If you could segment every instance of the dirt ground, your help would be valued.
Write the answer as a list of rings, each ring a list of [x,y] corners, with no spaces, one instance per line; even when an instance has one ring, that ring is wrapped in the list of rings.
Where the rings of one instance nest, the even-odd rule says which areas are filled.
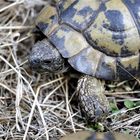
[[[75,90],[77,79],[71,79],[68,75],[60,74],[56,75],[52,74],[40,74],[32,71],[29,66],[28,61],[28,56],[31,48],[34,42],[34,38],[31,32],[33,28],[36,17],[42,7],[47,4],[47,0],[0,0],[0,140],[7,140],[12,139],[17,140],[24,139],[43,140],[58,140],[60,137],[69,133],[85,130],[92,129],[96,131],[115,131],[132,134],[140,138],[140,84],[139,77],[132,81],[112,82],[106,82],[105,87],[107,91],[105,93],[110,101],[111,107],[111,111],[107,119],[108,124],[104,125],[104,122],[87,123],[86,119],[82,114],[79,106],[75,100]]]

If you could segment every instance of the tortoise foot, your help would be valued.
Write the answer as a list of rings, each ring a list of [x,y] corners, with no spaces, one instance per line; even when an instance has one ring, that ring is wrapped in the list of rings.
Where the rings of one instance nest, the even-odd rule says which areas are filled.
[[[91,76],[86,75],[86,76],[81,77],[78,82],[77,91],[78,96],[80,105],[82,109],[85,113],[85,116],[89,118],[90,120],[95,121],[95,119],[101,119],[109,113],[109,103],[106,96],[104,94],[104,83],[102,81],[95,78]]]

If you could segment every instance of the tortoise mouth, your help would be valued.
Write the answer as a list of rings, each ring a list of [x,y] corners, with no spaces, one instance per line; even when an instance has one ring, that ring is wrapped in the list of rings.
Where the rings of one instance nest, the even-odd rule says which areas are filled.
[[[37,66],[32,66],[30,63],[29,66],[32,70],[33,71],[39,73],[53,74],[59,74],[64,73],[68,71],[69,71],[70,67],[68,66],[66,67],[65,65],[64,67],[60,69],[60,68],[57,69],[52,71],[48,69],[45,68],[47,67]]]
[[[29,68],[30,67],[32,71],[39,73],[42,73],[47,72],[45,70],[40,67],[31,66],[31,64],[29,64]]]

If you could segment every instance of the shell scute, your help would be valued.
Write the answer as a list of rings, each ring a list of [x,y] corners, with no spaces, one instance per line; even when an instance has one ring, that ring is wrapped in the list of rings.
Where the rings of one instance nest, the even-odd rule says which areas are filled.
[[[116,75],[116,58],[115,57],[111,57],[106,55],[103,55],[98,65],[98,67],[96,71],[96,74],[95,74],[97,78],[101,78],[107,80],[112,80],[117,78]]]
[[[102,53],[94,49],[90,46],[89,47],[83,50],[76,55],[68,59],[68,61],[75,70],[76,68],[76,70],[89,75],[95,76],[96,71],[100,60],[102,56]]]
[[[115,132],[113,133],[109,132],[103,133],[99,132],[85,131],[82,131],[75,133],[67,135],[67,136],[61,138],[60,140],[136,140],[137,138],[135,136],[127,134]]]
[[[138,31],[133,18],[130,13],[128,9],[121,0],[113,1],[115,0],[111,0],[105,3],[106,10],[100,12],[91,26],[85,31],[85,35],[90,44],[92,44],[94,45],[92,46],[108,55],[113,56],[119,56],[124,57],[136,54],[139,52],[140,48],[140,39]]]
[[[138,0],[123,0],[123,2],[129,10],[137,27],[139,34],[140,36],[140,1]]]
[[[62,25],[58,27],[49,37],[50,39],[62,55],[64,58],[68,58],[73,56],[77,54],[82,50],[88,47],[88,44],[86,40],[83,36],[83,35],[71,28],[65,25]]]
[[[122,58],[118,58],[117,61],[117,65],[116,72],[118,77],[122,80],[127,79],[131,79],[136,78],[136,75],[137,77],[140,73],[140,54],[138,54],[136,55]]]
[[[50,5],[48,5],[42,9],[35,22],[36,27],[41,31],[45,34],[44,35],[48,36],[51,32],[53,32],[54,29],[58,26],[59,26],[58,22],[58,18],[60,17],[58,17],[56,8]]]
[[[75,0],[70,6],[61,12],[60,11],[60,15],[62,22],[70,25],[74,28],[78,30],[82,30],[86,28],[87,28],[88,24],[95,19],[97,14],[98,14],[100,8],[101,2],[102,1],[96,0],[87,0],[85,3],[84,0]]]

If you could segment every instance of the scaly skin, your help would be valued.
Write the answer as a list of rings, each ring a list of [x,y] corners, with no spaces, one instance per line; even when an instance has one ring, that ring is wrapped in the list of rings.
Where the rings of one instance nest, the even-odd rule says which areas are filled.
[[[90,120],[95,121],[97,119],[104,119],[104,118],[107,114],[109,111],[109,103],[105,95],[104,94],[104,83],[102,81],[91,76],[86,75],[82,77],[81,77],[78,82],[77,90],[78,96],[82,110],[84,111],[86,115]]]

